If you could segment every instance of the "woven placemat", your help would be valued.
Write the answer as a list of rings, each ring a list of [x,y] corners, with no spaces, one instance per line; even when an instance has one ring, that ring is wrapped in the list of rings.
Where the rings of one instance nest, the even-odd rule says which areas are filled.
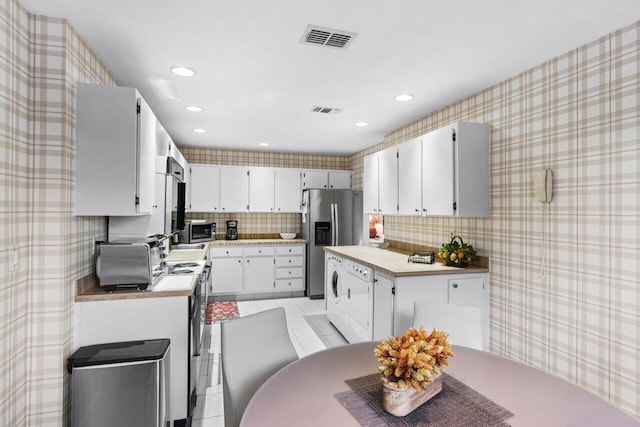
[[[409,414],[404,417],[397,417],[386,412],[382,407],[382,389],[380,381],[380,374],[373,374],[345,381],[352,390],[336,394],[336,398],[354,417],[362,426],[373,427],[388,426],[392,427],[445,426],[476,426],[480,427],[497,426],[510,426],[503,421],[514,415],[511,412],[447,374],[443,373],[443,382],[442,391],[433,398]]]

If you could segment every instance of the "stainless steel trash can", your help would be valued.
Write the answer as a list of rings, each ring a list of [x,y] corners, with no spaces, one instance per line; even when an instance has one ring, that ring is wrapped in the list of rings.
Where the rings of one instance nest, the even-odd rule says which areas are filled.
[[[78,427],[168,427],[170,423],[169,405],[170,339],[164,339],[111,343],[80,347],[67,361],[67,370],[72,376],[72,425]]]

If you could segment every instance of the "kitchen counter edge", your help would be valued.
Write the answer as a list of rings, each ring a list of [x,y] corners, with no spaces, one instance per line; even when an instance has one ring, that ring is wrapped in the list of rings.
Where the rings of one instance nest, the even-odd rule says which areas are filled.
[[[240,239],[236,240],[217,240],[208,242],[209,247],[224,246],[236,246],[259,245],[284,245],[301,244],[305,244],[308,242],[303,239]]]
[[[401,277],[431,275],[454,274],[466,274],[489,273],[489,268],[472,265],[464,268],[452,267],[447,266],[438,262],[431,264],[408,263],[407,260],[409,254],[402,251],[383,249],[366,246],[330,246],[324,248],[325,252],[329,252],[369,267],[386,274],[395,277]],[[384,256],[384,260],[379,259]]]

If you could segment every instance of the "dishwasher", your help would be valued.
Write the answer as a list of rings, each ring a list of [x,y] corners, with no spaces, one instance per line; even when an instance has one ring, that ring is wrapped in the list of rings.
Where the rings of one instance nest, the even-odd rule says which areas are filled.
[[[374,272],[372,268],[363,265],[347,259],[344,264],[344,269],[347,274],[344,274],[343,290],[345,321],[345,330],[341,331],[345,337],[350,343],[366,341],[371,341],[373,338],[373,331],[374,293],[373,285],[374,281]]]

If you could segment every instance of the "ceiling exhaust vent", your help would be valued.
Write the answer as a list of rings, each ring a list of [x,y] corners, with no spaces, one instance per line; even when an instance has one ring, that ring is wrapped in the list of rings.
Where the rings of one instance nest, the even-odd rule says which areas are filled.
[[[313,25],[308,25],[300,41],[301,43],[340,49],[346,49],[357,35],[356,33],[353,33],[315,26]]]
[[[311,111],[311,112],[325,114],[337,114],[339,113],[343,110],[339,108],[324,107],[322,106],[314,106]]]

